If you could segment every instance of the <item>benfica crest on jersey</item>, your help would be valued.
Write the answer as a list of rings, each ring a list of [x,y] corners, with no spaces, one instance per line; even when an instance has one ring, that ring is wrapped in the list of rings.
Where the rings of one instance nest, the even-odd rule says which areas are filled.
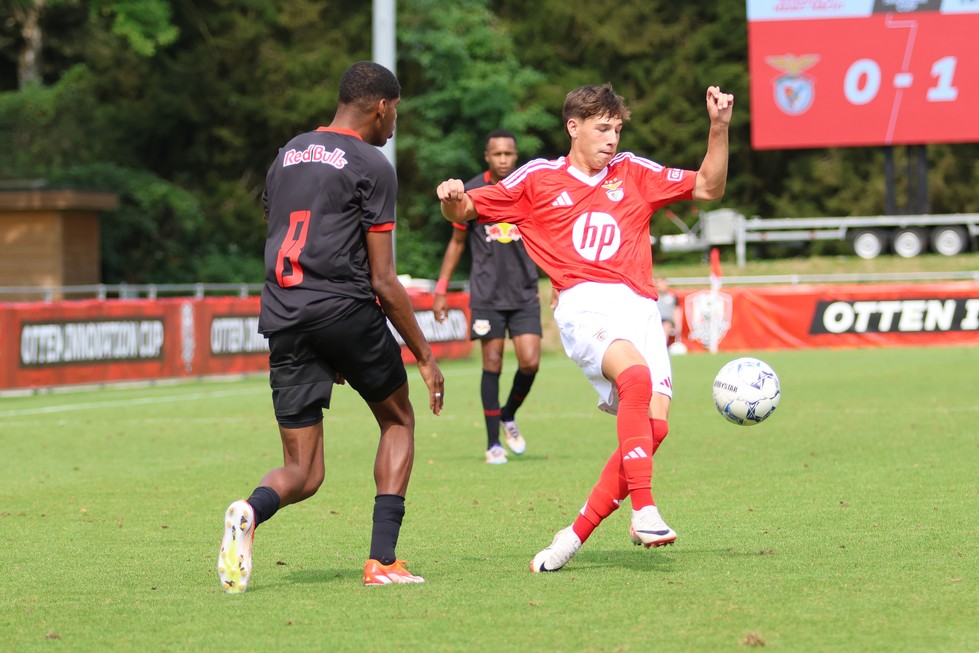
[[[602,188],[606,190],[606,194],[610,201],[619,202],[624,196],[624,192],[621,188],[622,182],[616,178],[612,178],[602,184]]]
[[[685,298],[684,305],[685,318],[689,328],[689,339],[701,343],[705,348],[710,349],[722,340],[731,327],[733,301],[731,296],[722,292],[707,290],[700,290],[689,295]]]

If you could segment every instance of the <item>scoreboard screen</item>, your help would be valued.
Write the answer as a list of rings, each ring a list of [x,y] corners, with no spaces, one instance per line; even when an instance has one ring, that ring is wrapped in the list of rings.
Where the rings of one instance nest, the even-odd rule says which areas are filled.
[[[867,146],[936,143],[979,142],[979,0],[747,0],[752,146],[756,149],[791,149],[836,146]]]

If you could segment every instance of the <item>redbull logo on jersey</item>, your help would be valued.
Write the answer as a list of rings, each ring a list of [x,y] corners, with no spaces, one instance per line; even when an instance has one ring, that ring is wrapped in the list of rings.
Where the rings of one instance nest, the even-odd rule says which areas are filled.
[[[602,188],[606,190],[606,194],[610,201],[619,202],[624,196],[624,191],[621,189],[622,181],[615,178],[610,179],[602,184]]]
[[[342,149],[336,148],[331,152],[327,152],[325,146],[313,144],[302,151],[294,149],[288,150],[283,156],[283,167],[304,163],[319,163],[331,165],[337,169],[341,169],[349,162],[344,159],[345,153]]]
[[[577,252],[584,258],[591,261],[603,261],[613,256],[619,248],[621,243],[621,235],[620,228],[612,215],[600,212],[583,213],[575,222],[572,232],[573,245]]]
[[[504,244],[522,239],[518,226],[507,223],[484,224],[485,236],[486,242],[497,241]]]

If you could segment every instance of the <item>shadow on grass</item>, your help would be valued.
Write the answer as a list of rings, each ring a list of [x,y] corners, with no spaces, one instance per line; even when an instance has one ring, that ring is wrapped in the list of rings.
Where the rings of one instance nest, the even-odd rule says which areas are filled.
[[[256,583],[247,590],[249,594],[266,590],[297,585],[337,583],[348,584],[353,583],[358,584],[362,583],[361,571],[355,568],[338,570],[334,569],[307,569],[289,572],[272,579],[262,579],[262,583]]]
[[[637,572],[662,572],[671,570],[676,563],[673,555],[665,555],[663,550],[670,547],[662,547],[646,550],[639,547],[633,548],[616,550],[608,549],[594,549],[580,552],[571,563],[578,569],[590,568],[596,568],[617,567]]]

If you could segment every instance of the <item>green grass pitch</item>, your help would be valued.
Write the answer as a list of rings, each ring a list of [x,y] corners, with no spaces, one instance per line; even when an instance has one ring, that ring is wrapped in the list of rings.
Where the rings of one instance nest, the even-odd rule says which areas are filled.
[[[281,456],[265,378],[0,398],[0,651],[639,651],[946,652],[977,653],[979,644],[979,348],[756,352],[780,374],[783,397],[775,416],[755,427],[728,424],[711,405],[710,388],[715,370],[735,355],[693,355],[674,358],[675,395],[669,436],[654,461],[654,497],[679,537],[676,545],[647,551],[628,542],[628,503],[603,524],[564,571],[531,575],[528,561],[576,514],[615,443],[614,419],[595,410],[595,393],[575,366],[559,354],[546,354],[534,388],[518,417],[528,441],[528,453],[500,467],[484,464],[478,360],[444,362],[446,410],[439,419],[426,412],[424,387],[413,367],[410,376],[417,417],[416,460],[398,552],[426,584],[364,589],[359,580],[369,543],[376,428],[365,406],[348,387],[338,388],[326,422],[327,480],[315,498],[287,508],[257,530],[252,586],[243,596],[223,595],[214,570],[225,506],[248,493]],[[508,388],[515,361],[506,359],[502,385]]]

